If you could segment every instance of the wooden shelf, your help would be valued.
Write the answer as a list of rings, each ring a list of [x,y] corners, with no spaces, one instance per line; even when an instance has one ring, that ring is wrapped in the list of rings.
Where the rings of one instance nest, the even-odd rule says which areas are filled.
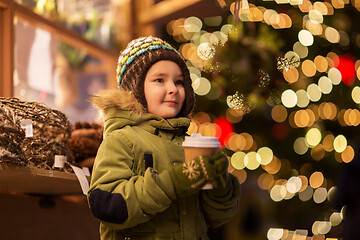
[[[35,194],[58,195],[83,195],[80,185],[79,181],[74,173],[68,173],[60,171],[54,170],[47,170],[36,168],[32,168],[26,167],[0,163],[0,192],[18,192]]]

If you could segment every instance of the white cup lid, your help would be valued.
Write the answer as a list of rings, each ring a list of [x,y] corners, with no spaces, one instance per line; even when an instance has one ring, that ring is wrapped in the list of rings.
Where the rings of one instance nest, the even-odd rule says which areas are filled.
[[[211,137],[203,136],[199,133],[194,133],[190,136],[186,136],[185,139],[185,140],[182,144],[182,146],[187,147],[192,147],[211,148],[219,148],[221,144],[220,143],[216,137]]]

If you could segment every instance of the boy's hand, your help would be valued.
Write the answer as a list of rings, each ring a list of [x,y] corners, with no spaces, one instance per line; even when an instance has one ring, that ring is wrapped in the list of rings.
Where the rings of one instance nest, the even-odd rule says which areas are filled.
[[[202,187],[213,179],[217,173],[214,163],[214,159],[208,156],[201,156],[196,158],[189,162],[185,162],[185,163],[179,166],[173,167],[168,170],[175,188],[175,191],[178,197],[185,197],[193,194],[201,190]]]
[[[228,159],[222,152],[220,149],[219,151],[217,151],[211,156],[210,157],[210,161],[212,161],[216,170],[217,175],[218,174],[221,174],[227,172],[229,164]]]

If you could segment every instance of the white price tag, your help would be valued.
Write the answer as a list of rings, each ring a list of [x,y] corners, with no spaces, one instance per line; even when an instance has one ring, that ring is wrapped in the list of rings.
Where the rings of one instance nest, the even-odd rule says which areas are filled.
[[[55,155],[54,164],[53,163],[53,168],[61,168],[61,169],[63,168],[66,161],[67,161],[67,157],[63,155]]]
[[[87,193],[89,190],[89,183],[84,172],[81,168],[71,165],[72,168],[77,177],[81,187],[84,195],[87,195]]]
[[[20,121],[20,125],[22,129],[23,128],[25,132],[25,137],[33,137],[33,129],[32,120],[30,119],[23,119]]]

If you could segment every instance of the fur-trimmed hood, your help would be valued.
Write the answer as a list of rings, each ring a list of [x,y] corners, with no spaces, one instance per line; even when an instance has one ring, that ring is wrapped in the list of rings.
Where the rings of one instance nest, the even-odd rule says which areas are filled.
[[[135,97],[131,92],[120,89],[110,89],[106,90],[103,90],[98,93],[91,98],[91,102],[95,105],[96,108],[102,111],[106,110],[106,109],[115,107],[124,110],[128,110],[133,111],[139,114],[142,114],[146,112],[146,110],[143,106]]]
[[[126,126],[141,126],[154,134],[156,129],[160,129],[172,132],[175,134],[184,134],[189,126],[191,120],[187,117],[182,117],[165,119],[159,116],[147,112],[143,105],[139,103],[132,93],[124,90],[115,89],[113,90],[105,90],[101,91],[96,95],[92,97],[91,102],[103,113],[104,127],[104,134],[107,135],[115,130],[123,128]]]

